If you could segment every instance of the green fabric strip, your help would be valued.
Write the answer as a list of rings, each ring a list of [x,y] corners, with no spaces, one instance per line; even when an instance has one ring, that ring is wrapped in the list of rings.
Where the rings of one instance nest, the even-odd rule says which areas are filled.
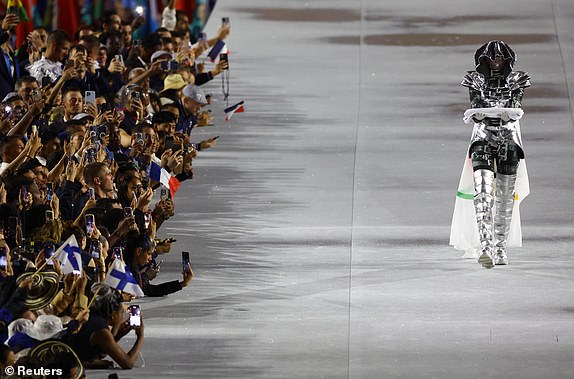
[[[467,194],[459,191],[458,193],[457,191],[457,197],[468,200],[470,200],[474,199],[474,195],[472,194]]]

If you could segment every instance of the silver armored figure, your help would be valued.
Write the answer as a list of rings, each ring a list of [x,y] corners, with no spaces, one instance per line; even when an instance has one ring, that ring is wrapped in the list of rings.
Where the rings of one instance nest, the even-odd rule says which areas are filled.
[[[490,41],[478,49],[474,57],[476,70],[467,72],[462,82],[463,86],[468,87],[470,95],[470,109],[465,113],[465,117],[474,124],[468,155],[472,165],[474,190],[473,202],[480,244],[478,248],[478,263],[487,268],[491,268],[495,265],[507,265],[508,261],[506,249],[516,197],[515,188],[519,163],[524,156],[518,120],[522,115],[521,104],[525,87],[530,87],[530,79],[527,73],[513,70],[516,60],[516,55],[508,45],[502,41]],[[453,239],[451,230],[451,245]]]

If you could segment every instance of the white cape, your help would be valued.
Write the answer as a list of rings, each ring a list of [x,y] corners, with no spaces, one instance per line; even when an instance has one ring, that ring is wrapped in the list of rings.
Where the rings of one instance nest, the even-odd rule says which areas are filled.
[[[475,195],[472,162],[468,155],[467,151],[461,177],[458,188],[451,227],[450,240],[449,244],[456,249],[466,251],[462,258],[477,258],[480,245],[480,243],[473,199]],[[518,169],[515,190],[515,198],[509,234],[507,242],[507,246],[512,247],[522,246],[522,238],[519,207],[522,200],[527,197],[530,191],[525,159],[520,159]],[[519,121],[514,121],[513,123],[517,130],[518,135],[520,136],[520,130]]]

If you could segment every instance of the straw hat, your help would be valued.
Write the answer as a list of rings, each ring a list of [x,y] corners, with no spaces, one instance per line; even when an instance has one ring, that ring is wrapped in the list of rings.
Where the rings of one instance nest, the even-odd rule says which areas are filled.
[[[59,289],[58,284],[59,279],[57,274],[54,272],[43,271],[36,273],[32,272],[23,274],[17,278],[17,283],[18,285],[24,280],[30,277],[34,279],[31,287],[23,304],[31,311],[38,310],[48,306],[57,294]]]

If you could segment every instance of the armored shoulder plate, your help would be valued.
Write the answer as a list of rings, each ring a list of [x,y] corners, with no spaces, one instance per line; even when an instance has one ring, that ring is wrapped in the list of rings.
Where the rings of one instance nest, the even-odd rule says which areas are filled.
[[[463,80],[461,84],[466,87],[467,87],[480,91],[484,88],[485,84],[485,80],[484,76],[480,73],[475,71],[467,71],[466,75],[463,78]]]
[[[530,76],[525,72],[521,71],[517,71],[515,72],[511,72],[508,77],[507,80],[508,85],[511,90],[516,90],[522,88],[526,88],[531,86],[530,80]]]

